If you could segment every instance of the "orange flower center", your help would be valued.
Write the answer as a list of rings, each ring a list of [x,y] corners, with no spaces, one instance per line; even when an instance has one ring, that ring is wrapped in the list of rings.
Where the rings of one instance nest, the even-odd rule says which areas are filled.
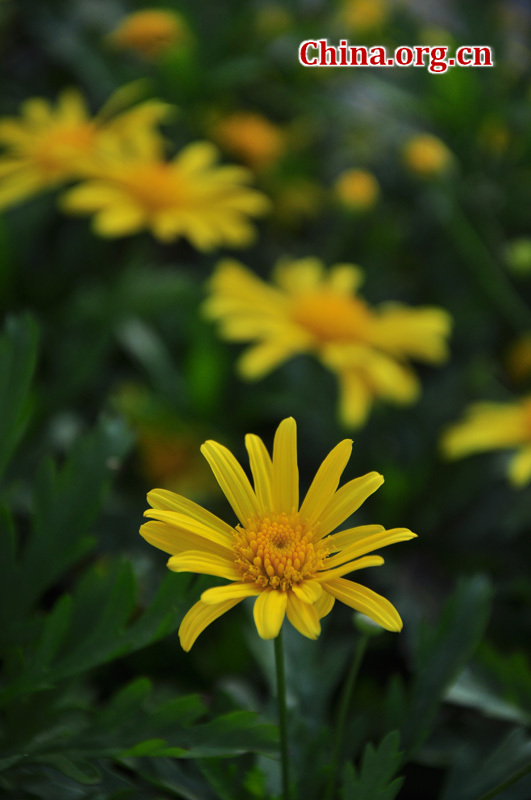
[[[119,182],[148,213],[155,213],[179,206],[182,199],[182,192],[175,171],[169,164],[164,163],[136,164],[135,168],[119,179]]]
[[[48,177],[60,177],[70,171],[75,165],[76,160],[90,154],[95,142],[95,130],[91,123],[66,127],[61,127],[50,131],[39,138],[33,153],[33,157]]]
[[[256,583],[263,588],[269,587],[287,590],[294,584],[313,578],[318,570],[322,568],[327,551],[322,544],[313,542],[313,532],[299,517],[296,512],[289,516],[283,513],[249,520],[245,528],[237,526],[237,536],[235,544],[236,558],[236,566],[241,571],[243,581]]]
[[[329,290],[322,290],[302,294],[295,299],[291,314],[293,319],[312,333],[318,340],[326,342],[350,342],[364,339],[370,319],[370,314],[369,310],[363,301],[355,297],[343,295]]]

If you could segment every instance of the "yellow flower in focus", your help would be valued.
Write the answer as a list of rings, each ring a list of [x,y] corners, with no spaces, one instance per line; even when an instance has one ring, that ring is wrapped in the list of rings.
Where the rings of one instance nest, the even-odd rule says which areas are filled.
[[[254,169],[262,169],[270,166],[278,160],[284,152],[286,147],[286,138],[280,127],[274,124],[261,115],[253,112],[236,112],[218,121],[212,129],[212,138],[227,152],[237,157]]]
[[[152,519],[140,527],[140,534],[151,544],[169,554],[168,569],[178,572],[194,572],[226,579],[231,583],[206,590],[184,617],[179,630],[181,645],[187,652],[207,626],[245,598],[254,597],[254,618],[258,633],[264,639],[277,638],[286,615],[293,626],[304,636],[315,640],[321,631],[320,620],[330,612],[336,599],[363,613],[389,631],[401,631],[402,622],[395,608],[389,601],[363,585],[346,580],[343,576],[363,568],[383,564],[382,557],[367,554],[388,545],[414,538],[415,534],[404,528],[386,530],[380,525],[366,525],[332,534],[384,481],[376,471],[355,479],[337,489],[340,478],[351,454],[352,440],[341,441],[324,460],[300,506],[295,420],[289,418],[280,423],[275,436],[272,459],[259,436],[248,434],[245,439],[254,483],[254,489],[242,467],[230,451],[218,442],[208,441],[200,448],[239,521],[234,527],[184,497],[159,489],[148,493],[148,502],[153,507],[144,514]]]
[[[522,400],[510,403],[476,403],[469,408],[463,421],[452,426],[447,430],[442,439],[442,449],[445,456],[450,459],[458,459],[474,453],[499,449],[518,448],[509,465],[509,479],[514,486],[521,487],[529,483],[531,479],[531,397],[527,397]]]
[[[359,169],[352,169],[344,172],[339,176],[334,186],[334,194],[339,201],[347,210],[358,211],[364,211],[372,209],[378,201],[380,190],[379,183],[373,174],[365,170]]]
[[[378,397],[394,403],[409,404],[419,398],[420,385],[408,362],[409,357],[437,365],[448,358],[447,338],[451,328],[451,318],[444,310],[436,308],[411,308],[395,303],[372,309],[357,293],[363,274],[359,268],[346,264],[335,265],[327,272],[319,259],[307,258],[296,261],[280,261],[276,266],[273,285],[268,285],[238,262],[231,260],[220,261],[210,283],[210,294],[204,305],[206,316],[220,323],[221,335],[228,340],[255,343],[239,360],[239,373],[246,379],[258,379],[295,355],[311,352],[338,377],[340,386],[340,414],[344,425],[357,427],[365,422],[374,398]]]
[[[340,12],[340,21],[343,26],[355,33],[364,33],[379,27],[386,21],[389,11],[389,5],[388,0],[344,0]]]
[[[404,146],[402,154],[404,162],[410,171],[423,178],[431,178],[446,174],[453,165],[453,157],[450,151],[440,139],[430,134],[420,134],[409,139]]]
[[[203,142],[188,145],[171,162],[162,160],[157,148],[152,147],[150,142],[137,140],[135,150],[124,153],[116,152],[102,171],[95,173],[93,178],[67,192],[63,199],[63,210],[77,214],[94,213],[93,229],[99,236],[116,237],[133,234],[146,229],[162,242],[171,242],[184,235],[199,250],[209,250],[222,245],[238,247],[248,245],[254,237],[254,229],[247,218],[265,213],[270,206],[265,196],[246,185],[252,177],[243,167],[216,164],[218,153],[213,145]]]
[[[5,148],[0,158],[0,209],[15,205],[36,194],[81,176],[98,162],[109,145],[123,145],[131,136],[160,139],[154,127],[168,115],[171,106],[156,100],[146,101],[131,109],[110,115],[110,111],[118,108],[131,87],[123,87],[114,94],[96,117],[91,118],[86,102],[80,92],[74,89],[62,91],[55,106],[43,98],[31,98],[22,105],[20,118],[0,118],[0,144]]]
[[[110,34],[109,39],[113,45],[121,49],[127,49],[135,51],[148,59],[154,59],[167,50],[177,44],[187,43],[190,39],[190,32],[187,24],[181,15],[173,11],[161,9],[146,9],[132,13],[123,19],[119,26]]]

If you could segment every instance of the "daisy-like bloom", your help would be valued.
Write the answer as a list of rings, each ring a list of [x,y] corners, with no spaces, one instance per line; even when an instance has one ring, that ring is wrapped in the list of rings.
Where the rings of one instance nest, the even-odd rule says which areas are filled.
[[[365,170],[359,169],[352,169],[344,172],[339,176],[334,186],[334,193],[337,199],[345,209],[355,211],[364,211],[372,209],[378,201],[380,190],[379,183],[373,174]]]
[[[473,404],[468,410],[464,419],[447,430],[442,439],[442,451],[448,459],[462,458],[474,453],[502,449],[516,449],[515,454],[509,463],[508,473],[510,482],[517,487],[523,487],[531,481],[531,395],[518,401],[509,403],[492,403],[484,402]]]
[[[119,89],[108,101],[96,117],[91,117],[87,104],[81,93],[75,89],[65,90],[59,96],[55,105],[42,98],[31,98],[22,104],[20,118],[0,118],[0,144],[5,149],[0,158],[0,209],[15,205],[34,195],[82,175],[85,169],[94,165],[110,142],[124,144],[131,135],[158,138],[154,127],[168,116],[171,106],[152,99],[125,111],[121,108],[134,94],[134,85]]]
[[[124,18],[120,24],[108,37],[110,42],[117,48],[135,51],[147,59],[155,59],[173,46],[190,42],[190,31],[183,17],[175,12],[163,9],[145,9],[132,13]]]
[[[161,150],[152,139],[140,138],[126,150],[116,150],[107,160],[104,169],[94,171],[93,178],[67,192],[62,202],[63,210],[77,214],[94,214],[93,229],[99,236],[116,237],[133,234],[146,229],[162,242],[170,242],[184,235],[199,250],[210,250],[221,245],[240,247],[248,245],[254,237],[254,229],[248,218],[265,213],[270,205],[265,196],[246,185],[251,179],[251,173],[243,167],[217,164],[218,151],[212,144],[204,142],[190,144],[169,161],[164,160]]]
[[[284,152],[286,147],[286,137],[280,127],[274,124],[260,114],[242,111],[236,112],[221,119],[213,126],[212,137],[224,150],[240,159],[254,169],[262,169],[270,166],[278,160]]]
[[[206,590],[184,618],[179,629],[180,642],[187,652],[202,631],[213,621],[245,598],[254,597],[254,618],[259,635],[265,639],[277,638],[286,615],[293,626],[306,637],[316,639],[320,632],[320,619],[330,612],[336,599],[365,614],[388,631],[401,631],[403,621],[389,601],[363,585],[346,580],[344,576],[365,567],[382,565],[383,558],[369,553],[393,543],[414,538],[415,534],[404,528],[386,530],[380,525],[366,525],[332,534],[384,481],[376,471],[350,481],[338,489],[339,480],[351,454],[352,440],[341,441],[324,460],[300,506],[295,420],[287,418],[279,426],[275,435],[272,459],[260,437],[249,434],[245,439],[255,488],[230,450],[215,441],[207,441],[201,449],[238,520],[234,527],[184,497],[159,489],[150,492],[147,499],[152,508],[144,513],[152,519],[141,527],[140,534],[151,544],[171,555],[167,566],[174,571],[206,574],[229,580],[228,584]]]
[[[444,143],[438,138],[429,134],[420,134],[410,138],[404,145],[402,153],[404,162],[410,171],[423,178],[434,178],[448,173],[454,163],[453,155]]]
[[[204,306],[205,315],[219,322],[222,337],[234,341],[249,341],[257,343],[243,354],[238,363],[239,373],[246,379],[260,378],[293,356],[303,353],[312,353],[338,376],[340,387],[340,415],[345,425],[355,427],[364,424],[375,396],[399,404],[413,403],[421,393],[418,380],[408,361],[410,357],[428,363],[441,364],[448,356],[447,340],[452,320],[444,310],[430,307],[412,308],[397,304],[388,304],[372,309],[357,293],[364,274],[357,266],[339,263],[326,272],[321,261],[313,257],[295,261],[280,261],[276,266],[273,285],[268,285],[235,260],[221,261],[210,282],[210,294]]]

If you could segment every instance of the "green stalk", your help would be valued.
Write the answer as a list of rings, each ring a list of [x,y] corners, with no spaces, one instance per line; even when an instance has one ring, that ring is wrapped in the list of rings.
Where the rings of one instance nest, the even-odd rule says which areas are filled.
[[[352,696],[355,684],[364,655],[366,651],[369,636],[361,634],[357,648],[346,679],[343,688],[338,711],[335,740],[325,800],[333,800],[337,778],[337,774],[342,748],[347,717],[351,704]]]
[[[528,764],[515,773],[509,778],[481,796],[478,800],[491,800],[502,792],[528,775],[531,771],[531,764]]]
[[[289,773],[289,756],[288,743],[287,720],[286,691],[286,687],[284,661],[283,637],[282,628],[274,641],[277,688],[277,697],[281,747],[282,771],[283,800],[290,800]]]
[[[468,270],[480,290],[509,326],[517,332],[525,331],[531,329],[531,311],[512,284],[510,280],[466,215],[454,196],[450,215],[440,220],[446,229],[462,259],[463,264]]]

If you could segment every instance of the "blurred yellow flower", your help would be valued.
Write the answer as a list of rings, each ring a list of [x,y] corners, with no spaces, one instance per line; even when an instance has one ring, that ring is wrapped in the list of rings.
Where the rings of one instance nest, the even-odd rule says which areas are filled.
[[[388,0],[343,0],[339,13],[339,17],[341,24],[354,33],[365,33],[381,26],[387,19],[389,12],[389,5]]]
[[[208,317],[219,322],[222,337],[234,341],[251,341],[257,343],[242,355],[238,365],[240,374],[247,379],[260,378],[293,356],[302,353],[313,353],[338,376],[340,387],[340,414],[344,424],[353,427],[362,425],[368,416],[373,399],[377,397],[399,404],[410,404],[419,398],[420,385],[408,362],[409,357],[438,365],[448,358],[447,340],[452,320],[443,309],[429,307],[413,308],[393,303],[372,309],[356,292],[362,281],[362,271],[353,265],[337,264],[327,272],[319,258],[308,258],[295,261],[282,260],[276,265],[273,285],[268,285],[238,262],[226,259],[220,262],[210,282],[210,293],[203,308]]]
[[[92,119],[82,94],[74,89],[62,91],[55,106],[43,98],[31,98],[23,103],[20,118],[0,118],[0,144],[5,148],[0,158],[0,209],[15,205],[33,195],[83,175],[87,168],[92,168],[109,145],[126,142],[131,135],[158,138],[155,126],[169,115],[171,106],[156,100],[148,100],[131,109],[113,114],[129,96],[129,87],[123,87],[111,97],[97,116]]]
[[[247,218],[265,213],[270,205],[265,196],[246,185],[252,177],[244,167],[217,165],[218,152],[213,145],[203,142],[188,145],[172,161],[165,161],[161,158],[159,150],[151,141],[139,138],[127,152],[116,151],[103,170],[94,172],[93,178],[70,190],[63,198],[63,210],[77,214],[94,213],[93,228],[98,235],[106,237],[126,236],[146,229],[163,242],[171,242],[182,236],[187,237],[194,246],[201,250],[209,250],[222,245],[239,247],[249,244],[254,236],[254,229]]]
[[[154,59],[175,45],[189,42],[191,34],[188,26],[183,16],[173,11],[162,9],[145,9],[130,14],[122,20],[120,24],[108,37],[110,42],[118,48],[132,50],[149,59]]]
[[[531,479],[531,397],[526,397],[518,401],[506,403],[495,403],[481,402],[472,405],[467,411],[464,419],[447,430],[442,439],[442,449],[445,456],[450,459],[462,458],[474,453],[499,449],[518,448],[509,465],[509,479],[514,486],[521,487],[529,483]]]
[[[199,431],[190,421],[181,419],[172,408],[162,401],[156,394],[140,384],[127,383],[120,386],[113,396],[113,404],[125,418],[136,435],[140,472],[149,484],[180,492],[192,492],[196,495],[211,494],[215,487],[212,475],[198,449],[201,438]]]
[[[227,152],[237,157],[254,169],[262,169],[270,166],[278,160],[284,152],[286,147],[286,136],[279,126],[274,124],[258,113],[241,111],[231,114],[219,120],[213,127],[211,133],[213,139]]]
[[[365,170],[359,169],[351,169],[340,174],[334,186],[334,193],[339,202],[348,210],[357,211],[364,211],[372,209],[378,201],[380,190],[379,183],[373,174]]]
[[[430,178],[440,176],[447,173],[453,165],[453,157],[450,151],[440,139],[430,134],[420,134],[410,138],[404,145],[402,153],[405,165],[415,174],[423,178]]]
[[[520,383],[531,377],[531,333],[526,333],[513,342],[506,354],[505,363],[507,371],[513,381]]]
[[[379,625],[391,631],[401,631],[402,623],[399,614],[389,601],[363,585],[346,580],[343,576],[363,568],[383,564],[382,557],[367,554],[391,544],[415,538],[415,534],[404,528],[386,530],[380,525],[367,525],[332,534],[384,481],[376,471],[355,479],[336,489],[351,453],[352,440],[341,441],[323,461],[300,507],[295,420],[289,418],[280,423],[275,436],[272,459],[259,436],[248,434],[245,440],[254,482],[254,489],[240,464],[229,450],[217,442],[208,441],[200,448],[239,521],[234,527],[184,497],[157,488],[148,494],[148,502],[153,507],[144,514],[152,519],[140,527],[140,534],[151,544],[169,554],[168,568],[173,571],[206,574],[229,580],[228,584],[207,589],[184,617],[179,630],[181,645],[187,652],[208,625],[245,598],[254,597],[254,620],[260,637],[270,640],[278,636],[286,615],[293,626],[304,636],[315,640],[321,631],[320,619],[330,612],[336,599],[365,614]]]
[[[261,6],[257,9],[255,19],[255,26],[258,33],[267,37],[272,37],[280,35],[288,31],[293,24],[293,19],[290,13],[284,6],[279,3],[272,2]]]

